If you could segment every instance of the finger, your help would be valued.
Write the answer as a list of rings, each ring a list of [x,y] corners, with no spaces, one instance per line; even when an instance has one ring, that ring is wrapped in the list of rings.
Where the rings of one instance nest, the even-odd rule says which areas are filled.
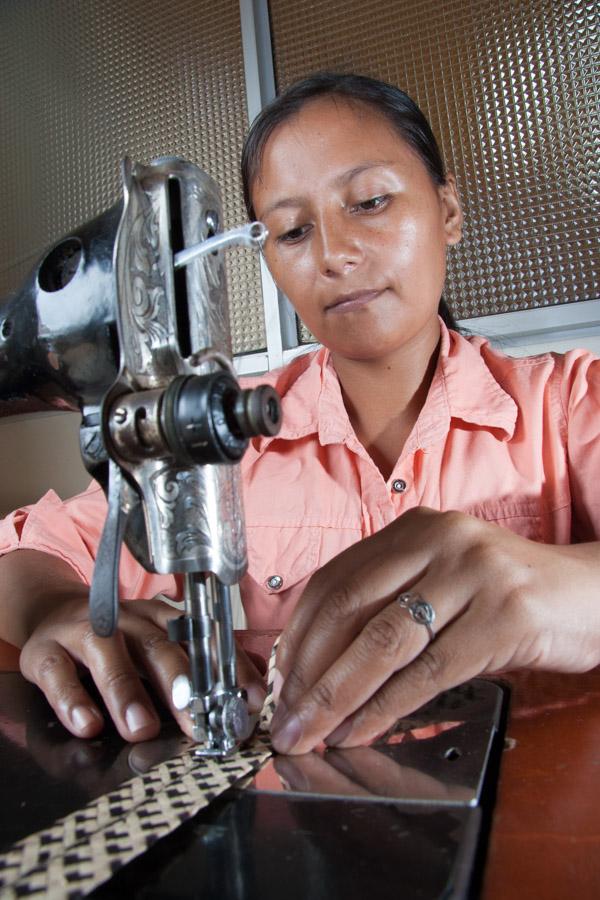
[[[316,660],[321,658],[324,648],[329,648],[331,658],[335,657],[336,648],[340,648],[356,633],[374,601],[384,603],[388,593],[387,586],[380,597],[372,579],[378,580],[379,563],[386,561],[379,558],[375,541],[377,535],[349,548],[332,560],[311,578],[285,629],[280,638],[277,650],[277,669],[285,680],[298,659],[302,648],[304,657],[310,658],[316,671]],[[326,666],[324,660],[321,664],[322,671]],[[287,701],[293,701],[291,693]],[[295,691],[288,685],[288,691]]]
[[[281,753],[306,753],[322,740],[337,745],[352,726],[351,716],[380,689],[395,671],[415,658],[427,643],[427,634],[422,626],[417,626],[398,603],[393,602],[388,604],[368,622],[351,644],[320,678],[300,698],[291,708],[287,706],[284,684],[281,700],[271,726],[273,745]],[[384,729],[384,724],[377,733]]]
[[[266,697],[265,680],[258,667],[252,660],[249,654],[242,649],[236,639],[236,679],[238,684],[246,690],[250,712],[259,712],[262,708]],[[148,615],[166,631],[169,619],[173,619],[173,609],[163,602],[153,600],[148,602]],[[189,661],[186,665],[185,674],[189,675]]]
[[[21,653],[20,664],[22,674],[29,681],[37,685],[44,693],[50,705],[65,728],[78,738],[89,738],[96,736],[104,727],[104,720],[100,711],[83,686],[79,678],[75,664],[63,647],[54,640],[47,640],[43,642],[26,643]]]
[[[441,631],[434,641],[428,644],[419,655],[387,681],[377,693],[353,716],[345,724],[345,733],[328,737],[327,744],[342,748],[355,746],[368,743],[401,718],[413,712],[442,692],[458,685],[490,669],[493,656],[493,647],[482,636],[481,622],[476,615],[465,614]]]
[[[182,676],[189,678],[190,668],[189,660],[183,648],[177,643],[170,640],[164,630],[148,620],[139,617],[128,619],[125,615],[121,617],[121,627],[129,650],[138,670],[144,673],[175,719],[184,733],[192,738],[192,722],[187,710],[178,709],[174,702],[173,693],[173,686],[176,680]]]
[[[344,796],[367,796],[367,792],[344,773],[334,768],[316,752],[292,758],[288,757],[275,757],[274,766],[277,773],[291,790],[299,792]]]
[[[371,603],[377,608],[389,600],[393,593],[409,587],[423,575],[430,560],[432,543],[427,537],[429,529],[438,525],[445,514],[423,507],[419,507],[409,511],[372,536],[353,545],[330,561],[311,578],[280,640],[277,655],[277,666],[284,679],[308,632],[315,639],[323,624],[328,624],[329,640],[340,646],[344,639],[339,629],[345,634],[356,632],[356,619],[363,621]],[[318,629],[316,620],[328,605],[332,606],[330,623],[320,621]]]
[[[181,655],[183,652],[178,645],[170,642],[166,634],[169,620],[174,618],[176,610],[157,597],[147,601],[136,601],[135,608],[145,616],[163,632],[164,641],[149,633],[147,640],[151,646],[146,648],[146,653],[150,650],[150,656],[155,656],[157,650],[163,652],[166,660],[171,661],[173,658],[168,650],[169,646],[178,647]],[[257,712],[262,709],[266,695],[264,677],[245,651],[241,649],[236,641],[236,671],[237,683],[246,690],[250,712]],[[168,682],[169,674],[165,679],[161,679],[162,686],[161,691],[174,715],[186,733],[191,735],[191,721],[187,713],[177,711],[172,701],[171,690],[174,679],[182,674],[189,676],[189,659],[184,655],[184,664],[175,671],[170,682]],[[164,693],[165,682],[168,687],[168,695]]]
[[[118,731],[125,740],[133,742],[148,740],[157,736],[160,730],[160,721],[155,709],[142,683],[125,644],[124,636],[120,630],[108,638],[97,637],[90,628],[82,636],[83,657],[91,673]]]
[[[429,510],[418,509],[418,516],[413,515],[400,525],[400,520],[332,560],[316,577],[297,607],[298,612],[282,636],[283,655],[278,647],[277,666],[283,678],[282,698],[289,708],[328,669],[370,620],[402,590],[412,589],[425,572],[430,561],[431,543],[425,539],[414,542],[414,531],[421,533],[435,521],[436,514]]]
[[[246,652],[238,646],[236,646],[236,671],[238,684],[246,690],[248,702],[249,712],[260,712],[263,707],[267,694],[265,686],[265,680],[257,667]]]
[[[186,713],[177,711],[172,701],[171,690],[174,679],[183,673],[189,677],[189,661],[179,646],[170,641],[166,634],[169,620],[174,617],[174,609],[157,598],[147,601],[136,602],[136,609],[140,611],[162,631],[163,641],[156,635],[149,633],[146,639],[145,655],[150,659],[162,654],[169,672],[165,677],[160,679],[161,691],[173,713],[185,732],[191,735],[191,721]],[[236,644],[236,671],[237,683],[246,690],[250,712],[261,711],[266,695],[263,676],[248,654]],[[176,670],[172,670],[173,655],[169,651],[169,647],[177,647],[179,651],[178,657],[180,663]],[[165,694],[165,685],[169,689]]]

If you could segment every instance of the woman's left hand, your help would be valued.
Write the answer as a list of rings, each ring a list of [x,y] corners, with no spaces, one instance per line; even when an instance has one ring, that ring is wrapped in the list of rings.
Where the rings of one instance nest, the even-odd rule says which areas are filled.
[[[305,754],[324,740],[329,746],[348,747],[369,743],[393,724],[441,692],[479,674],[526,667],[573,672],[587,671],[600,663],[600,543],[559,546],[532,542],[500,527],[459,512],[439,512],[421,507],[407,512],[383,530],[340,554],[312,577],[280,641],[276,659],[282,690],[272,726],[273,746],[281,753]],[[435,640],[395,599],[405,590],[421,596],[435,610]]]

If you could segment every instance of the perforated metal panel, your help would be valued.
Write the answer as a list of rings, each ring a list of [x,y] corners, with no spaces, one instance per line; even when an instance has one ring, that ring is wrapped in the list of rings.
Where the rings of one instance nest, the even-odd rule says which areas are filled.
[[[278,90],[314,70],[354,71],[391,81],[413,95],[428,117],[440,142],[449,169],[457,175],[466,217],[464,240],[450,254],[446,297],[458,319],[588,299],[600,296],[599,219],[599,139],[600,77],[598,53],[600,6],[596,0],[358,0],[346,3],[329,0],[269,0]]]
[[[223,195],[226,227],[245,220],[238,173],[241,145],[248,126],[238,0],[88,0],[4,0],[0,6],[1,79],[0,92],[2,139],[0,151],[0,293],[16,287],[47,244],[112,204],[120,192],[119,162],[125,154],[142,161],[172,153],[197,162],[219,182]],[[236,250],[227,259],[234,349],[237,353],[264,347],[265,341],[258,260],[252,253]]]

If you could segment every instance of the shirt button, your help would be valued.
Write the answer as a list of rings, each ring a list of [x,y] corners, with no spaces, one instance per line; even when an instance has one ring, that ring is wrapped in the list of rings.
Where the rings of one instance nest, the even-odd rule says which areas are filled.
[[[402,493],[406,490],[407,484],[403,479],[395,479],[392,484],[392,490],[397,493]]]
[[[281,576],[277,575],[272,575],[274,576],[269,577],[267,581],[267,586],[273,590],[277,590],[281,588],[283,584],[283,580]]]

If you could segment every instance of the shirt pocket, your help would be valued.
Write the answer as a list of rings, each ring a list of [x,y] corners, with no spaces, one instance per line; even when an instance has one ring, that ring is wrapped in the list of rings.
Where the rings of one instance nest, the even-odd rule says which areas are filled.
[[[465,508],[464,512],[486,521],[494,523],[532,541],[548,543],[553,541],[555,528],[553,511],[539,497],[515,496],[485,501]]]
[[[316,526],[296,527],[273,525],[260,525],[258,526],[247,526],[246,531],[248,550],[248,575],[269,594],[276,594],[287,591],[304,581],[320,566],[321,528]]]

